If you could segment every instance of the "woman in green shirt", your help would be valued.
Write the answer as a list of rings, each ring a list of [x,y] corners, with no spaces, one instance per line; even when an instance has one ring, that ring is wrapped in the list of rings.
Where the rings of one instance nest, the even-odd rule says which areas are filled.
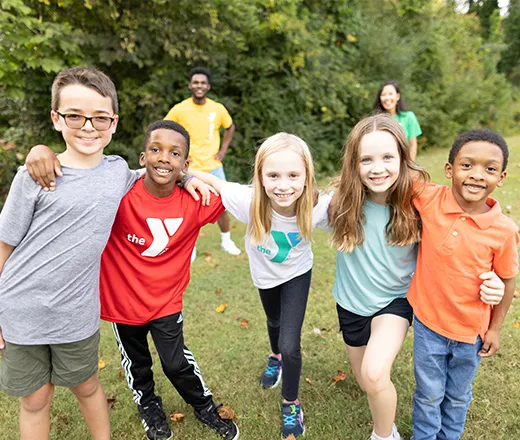
[[[412,111],[409,111],[401,95],[400,89],[396,82],[392,81],[386,81],[380,86],[374,106],[375,113],[386,112],[399,122],[403,129],[410,144],[410,152],[411,158],[415,161],[417,153],[417,137],[421,135],[422,131],[415,115]]]

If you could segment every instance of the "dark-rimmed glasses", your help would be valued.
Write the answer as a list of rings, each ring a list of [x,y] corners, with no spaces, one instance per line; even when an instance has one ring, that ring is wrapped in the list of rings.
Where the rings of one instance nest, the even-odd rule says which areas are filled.
[[[56,111],[57,114],[63,118],[67,127],[74,129],[79,129],[83,128],[87,121],[90,121],[94,129],[101,131],[105,131],[109,129],[112,125],[115,119],[114,117],[102,116],[87,117],[82,115],[74,114],[63,114]]]

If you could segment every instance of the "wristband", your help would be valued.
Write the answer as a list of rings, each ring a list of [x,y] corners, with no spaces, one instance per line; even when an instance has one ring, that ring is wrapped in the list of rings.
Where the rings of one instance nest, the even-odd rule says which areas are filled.
[[[195,176],[193,175],[184,175],[187,176],[185,180],[183,177],[182,185],[185,190],[187,185]]]

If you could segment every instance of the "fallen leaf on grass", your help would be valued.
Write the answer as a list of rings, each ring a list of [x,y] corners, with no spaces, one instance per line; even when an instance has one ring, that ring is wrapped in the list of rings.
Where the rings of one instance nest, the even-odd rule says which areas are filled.
[[[284,439],[288,440],[296,440],[295,436],[292,434],[289,435],[289,436]]]
[[[205,254],[206,256],[210,256],[212,254],[211,251],[206,251]]]
[[[185,416],[177,410],[170,415],[170,420],[174,423],[179,423],[183,422]]]
[[[520,297],[520,292],[517,290],[515,290],[514,293],[514,297],[516,297],[516,298]]]
[[[224,304],[221,304],[215,309],[217,313],[223,313],[228,306],[228,304],[226,303],[222,303]]]
[[[346,372],[339,370],[338,371],[337,375],[333,376],[333,381],[336,383],[340,381],[342,381],[346,380],[347,374]]]
[[[120,370],[119,369],[118,375],[119,379],[123,379],[124,377],[124,375],[122,371]]]
[[[212,262],[213,262],[213,258],[209,255],[210,256],[206,256],[204,259],[205,261],[209,263]]]
[[[218,289],[213,292],[217,295],[221,293],[222,291],[222,289]]]
[[[305,381],[310,384],[312,384],[312,382],[310,378],[306,378]]]
[[[248,329],[249,325],[249,323],[250,321],[245,319],[241,319],[240,324],[240,328],[244,329]]]
[[[518,328],[520,328],[520,321],[518,321],[514,323],[513,326],[513,327]]]
[[[116,399],[115,395],[112,395],[106,398],[108,407],[109,410],[113,408],[115,404]]]
[[[235,413],[233,409],[231,407],[227,406],[221,406],[218,410],[218,412],[221,418],[225,420],[233,420],[235,417]]]
[[[320,329],[318,328],[314,328],[312,331],[312,333],[319,337],[323,336],[322,335],[322,333]]]
[[[98,369],[100,370],[106,367],[106,362],[104,360],[100,359],[99,358],[98,365]]]
[[[241,316],[239,315],[235,315],[234,318],[234,320],[237,320],[241,318]]]

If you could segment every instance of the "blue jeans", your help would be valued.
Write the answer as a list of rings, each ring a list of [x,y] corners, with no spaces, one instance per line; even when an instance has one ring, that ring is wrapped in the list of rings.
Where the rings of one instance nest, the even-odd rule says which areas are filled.
[[[223,166],[222,166],[215,168],[215,169],[208,172],[208,174],[210,174],[220,179],[221,180],[226,181],[226,177],[224,171]]]
[[[479,335],[476,343],[472,344],[455,341],[442,336],[428,328],[415,317],[414,322],[414,368],[416,383],[416,389],[413,396],[412,419],[413,436],[411,440],[458,440],[463,432],[467,412],[472,396],[472,383],[476,375],[480,361],[478,353],[482,346],[482,341]]]

